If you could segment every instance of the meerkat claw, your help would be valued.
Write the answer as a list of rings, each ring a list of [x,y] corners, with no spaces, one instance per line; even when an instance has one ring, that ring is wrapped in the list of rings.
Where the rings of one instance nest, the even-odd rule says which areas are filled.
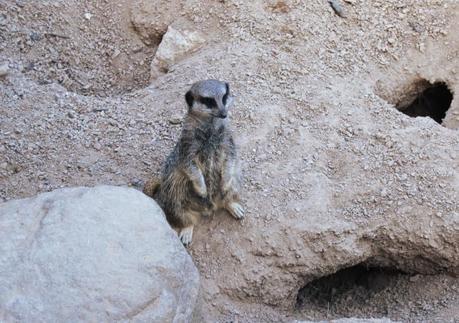
[[[233,217],[237,219],[241,219],[244,217],[245,213],[244,209],[240,204],[236,202],[233,202],[228,205],[228,210]]]
[[[193,226],[191,226],[182,229],[179,234],[179,237],[184,246],[188,246],[190,245],[192,241],[193,231]]]

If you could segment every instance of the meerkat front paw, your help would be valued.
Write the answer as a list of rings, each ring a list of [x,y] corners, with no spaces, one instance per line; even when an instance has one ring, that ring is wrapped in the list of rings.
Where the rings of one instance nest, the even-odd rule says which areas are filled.
[[[244,209],[240,204],[236,202],[231,202],[227,207],[227,209],[232,216],[237,219],[241,219],[243,218],[245,214],[245,210]]]
[[[194,191],[201,197],[206,197],[207,195],[207,189],[205,180],[202,172],[198,166],[194,163],[192,163],[186,171],[188,175],[190,180],[191,180]]]
[[[192,241],[193,231],[193,226],[191,226],[181,229],[180,234],[179,232],[179,237],[184,246],[188,246],[190,245]]]

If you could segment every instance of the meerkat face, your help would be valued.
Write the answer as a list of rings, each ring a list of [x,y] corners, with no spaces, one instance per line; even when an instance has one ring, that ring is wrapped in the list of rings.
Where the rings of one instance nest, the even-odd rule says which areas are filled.
[[[210,117],[221,118],[223,119],[227,117],[228,111],[233,101],[228,83],[215,80],[206,80],[195,83],[187,93],[186,92],[185,98],[189,108],[189,113],[202,117]]]

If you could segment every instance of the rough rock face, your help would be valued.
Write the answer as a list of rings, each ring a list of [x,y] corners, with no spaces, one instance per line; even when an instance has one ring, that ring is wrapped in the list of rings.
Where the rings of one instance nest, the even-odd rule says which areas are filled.
[[[198,273],[190,258],[168,225],[160,208],[150,199],[133,189],[102,186],[101,187],[64,189],[27,199],[8,202],[0,205],[0,306],[0,321],[41,321],[45,322],[62,321],[103,321],[130,320],[156,322],[189,322],[199,290],[199,278]]]
[[[173,26],[169,26],[166,33],[163,37],[161,42],[152,61],[151,68],[151,75],[152,79],[156,78],[162,74],[168,71],[171,66],[188,53],[190,53],[198,48],[206,42],[203,34],[199,32],[185,29],[179,30]]]
[[[131,22],[145,43],[149,45],[154,45],[159,43],[162,37],[171,23],[180,16],[181,9],[183,5],[181,1],[150,1],[136,0],[131,6]]]

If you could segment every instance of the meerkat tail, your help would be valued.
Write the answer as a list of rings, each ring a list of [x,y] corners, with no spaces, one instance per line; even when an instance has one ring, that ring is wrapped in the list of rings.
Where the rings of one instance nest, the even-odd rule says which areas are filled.
[[[143,193],[153,198],[156,193],[158,192],[160,185],[160,180],[156,178],[155,178],[148,180],[145,184],[143,189]]]

